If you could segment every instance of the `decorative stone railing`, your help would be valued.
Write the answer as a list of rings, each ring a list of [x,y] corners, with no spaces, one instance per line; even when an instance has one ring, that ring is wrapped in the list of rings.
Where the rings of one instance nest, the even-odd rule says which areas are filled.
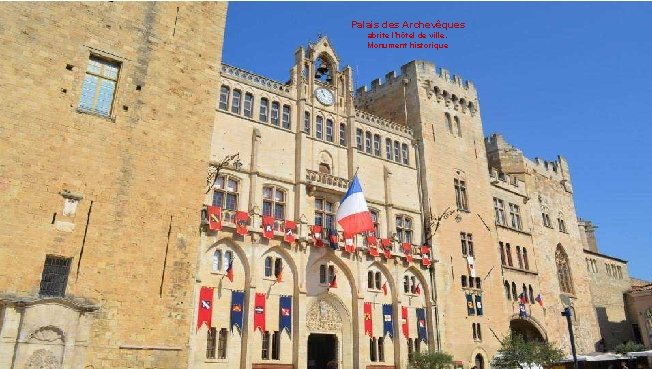
[[[227,64],[222,64],[221,71],[225,74],[232,76],[238,79],[276,91],[289,92],[289,88],[284,84],[270,79]]]
[[[405,126],[381,117],[376,116],[368,112],[356,109],[355,113],[358,120],[365,123],[375,126],[378,128],[388,131],[405,134],[412,136],[413,132],[411,128]]]
[[[324,173],[319,172],[311,170],[306,170],[306,181],[309,183],[322,185],[328,187],[340,189],[346,191],[348,188],[350,180],[334,176],[330,174]]]

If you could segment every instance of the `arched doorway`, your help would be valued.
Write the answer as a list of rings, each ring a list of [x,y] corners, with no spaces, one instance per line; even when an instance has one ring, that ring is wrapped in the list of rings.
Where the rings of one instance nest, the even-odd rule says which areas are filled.
[[[510,331],[515,334],[521,335],[526,341],[536,341],[543,342],[547,341],[540,329],[531,321],[528,319],[512,319],[510,322]]]
[[[306,343],[307,353],[307,369],[349,368],[353,364],[344,359],[353,357],[353,348],[349,345],[343,345],[346,337],[352,337],[352,333],[350,315],[341,300],[332,294],[325,294],[310,304],[306,316],[307,339]]]
[[[484,359],[482,355],[480,354],[476,354],[474,362],[475,362],[475,368],[478,369],[484,369]]]

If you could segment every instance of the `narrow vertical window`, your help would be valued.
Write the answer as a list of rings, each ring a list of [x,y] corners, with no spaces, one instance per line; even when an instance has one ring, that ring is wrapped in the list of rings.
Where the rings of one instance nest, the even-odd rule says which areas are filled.
[[[511,283],[512,297],[513,301],[516,301],[518,298],[517,290],[515,282],[513,282]]]
[[[373,153],[372,152],[372,136],[371,132],[367,131],[365,133],[365,152],[369,154]]]
[[[496,223],[501,225],[505,225],[506,224],[505,217],[504,204],[503,200],[493,197],[494,206]]]
[[[378,290],[380,290],[382,286],[382,279],[381,274],[380,272],[376,272],[375,275],[375,288]]]
[[[374,275],[373,271],[368,271],[368,289],[374,289]]]
[[[386,159],[388,160],[392,160],[393,155],[392,154],[392,141],[390,138],[386,138],[385,144],[386,144],[385,150],[386,154]]]
[[[363,130],[358,128],[357,130],[356,128],[356,147],[358,151],[363,151]]]
[[[384,348],[384,337],[379,337],[377,341],[378,349],[378,360],[379,362],[383,362],[385,361]]]
[[[326,140],[329,142],[334,142],[334,124],[332,120],[331,119],[327,119],[326,122]]]
[[[524,268],[527,270],[529,270],[529,264],[527,250],[524,246],[522,250],[523,256]]]
[[[459,210],[468,210],[468,205],[465,181],[458,179],[454,179],[454,186],[456,194],[456,200],[457,206]]]
[[[269,331],[262,332],[262,336],[261,359],[266,360],[270,359],[269,358],[269,350],[270,338]]]
[[[373,145],[374,155],[380,157],[381,155],[381,138],[379,134],[375,134],[373,138]]]
[[[499,246],[501,259],[501,263],[502,265],[506,265],[505,251],[504,247],[503,242],[499,242]]]
[[[446,123],[449,133],[453,134],[453,126],[450,114],[449,113],[445,113],[445,117]]]
[[[259,116],[259,120],[262,122],[266,122],[268,121],[268,117],[269,101],[267,98],[261,98],[260,101]]]
[[[459,119],[456,115],[454,118],[458,137],[462,137],[462,136],[461,124]]]
[[[232,101],[231,106],[231,112],[235,114],[240,114],[241,93],[242,92],[238,90],[234,90],[233,93]]]
[[[406,165],[410,164],[409,163],[409,156],[408,145],[406,144],[402,144],[402,163]]]
[[[342,146],[346,146],[346,125],[345,123],[341,123],[339,126],[339,144]]]
[[[252,118],[253,114],[253,96],[250,92],[245,94],[244,103],[244,116],[248,118]]]
[[[394,161],[397,162],[401,162],[400,144],[398,141],[394,141]]]
[[[304,112],[304,126],[303,131],[308,135],[310,135],[311,127],[311,117],[309,112]]]
[[[208,329],[207,334],[206,359],[214,359],[215,357],[216,342],[217,328],[213,327],[212,327]]]
[[[272,257],[266,257],[264,261],[264,276],[267,277],[271,277],[272,275]]]
[[[91,55],[90,57],[82,87],[79,107],[80,109],[107,116],[109,116],[111,112],[118,75],[120,67],[119,63],[113,62]]]
[[[533,304],[534,304],[535,301],[533,293],[533,289],[531,285],[529,285],[528,288],[530,299],[530,303]]]
[[[507,243],[506,246],[507,262],[509,267],[513,266],[513,263],[511,251],[511,247],[509,243]]]
[[[220,250],[215,250],[213,255],[212,266],[212,270],[215,272],[221,271],[222,261],[222,251]]]
[[[278,126],[279,124],[279,114],[280,106],[279,102],[275,101],[272,102],[271,111],[271,123]]]
[[[322,139],[323,137],[323,117],[321,116],[317,116],[316,119],[316,138],[318,139]]]
[[[227,110],[228,106],[228,102],[230,93],[230,90],[228,86],[222,85],[220,89],[220,93],[219,108],[221,110]]]
[[[280,336],[279,331],[275,331],[272,335],[271,350],[272,351],[271,355],[271,359],[274,360],[279,360],[280,358]]]
[[[409,278],[406,274],[406,276],[404,276],[403,281],[404,293],[409,293],[410,291],[410,287]]]
[[[226,359],[227,353],[227,330],[226,328],[222,328],[219,333],[217,358],[220,359]]]
[[[375,362],[377,361],[377,354],[376,339],[375,337],[371,337],[369,341],[370,343],[370,361]]]
[[[320,267],[320,283],[323,284],[327,283],[326,275],[327,271],[326,266],[325,264],[321,264]]]
[[[290,129],[291,127],[291,109],[289,105],[283,105],[282,110],[282,127],[285,129]]]
[[[508,281],[504,281],[504,285],[505,295],[508,301],[511,300],[510,286]]]
[[[513,228],[521,230],[522,228],[521,217],[520,212],[520,208],[518,205],[510,203],[509,205],[510,211],[511,226]]]
[[[520,246],[516,246],[516,251],[518,264],[520,269],[524,268],[523,267],[523,261],[522,257],[521,250]]]

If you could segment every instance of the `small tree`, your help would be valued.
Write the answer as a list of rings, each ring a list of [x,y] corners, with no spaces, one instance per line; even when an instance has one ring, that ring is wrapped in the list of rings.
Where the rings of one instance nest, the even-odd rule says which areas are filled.
[[[524,368],[534,366],[545,366],[561,360],[564,356],[563,352],[558,348],[547,342],[527,341],[520,335],[512,333],[501,342],[501,347],[498,352],[492,363],[493,366],[504,369]]]
[[[444,352],[436,351],[431,352],[427,352],[423,353],[415,352],[411,354],[409,364],[411,369],[446,369],[452,366],[453,362],[453,357],[449,354]]]
[[[623,355],[629,352],[633,352],[642,351],[645,349],[644,345],[631,341],[627,341],[627,342],[617,345],[615,348],[616,353]]]

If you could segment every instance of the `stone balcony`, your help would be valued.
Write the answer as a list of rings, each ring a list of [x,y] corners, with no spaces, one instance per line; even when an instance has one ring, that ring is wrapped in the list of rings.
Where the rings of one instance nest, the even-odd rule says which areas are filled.
[[[326,190],[329,192],[337,192],[339,193],[347,191],[350,181],[350,180],[343,178],[337,177],[327,173],[324,173],[308,169],[306,172],[306,184],[308,188],[308,192],[310,193],[319,188],[319,190]]]

